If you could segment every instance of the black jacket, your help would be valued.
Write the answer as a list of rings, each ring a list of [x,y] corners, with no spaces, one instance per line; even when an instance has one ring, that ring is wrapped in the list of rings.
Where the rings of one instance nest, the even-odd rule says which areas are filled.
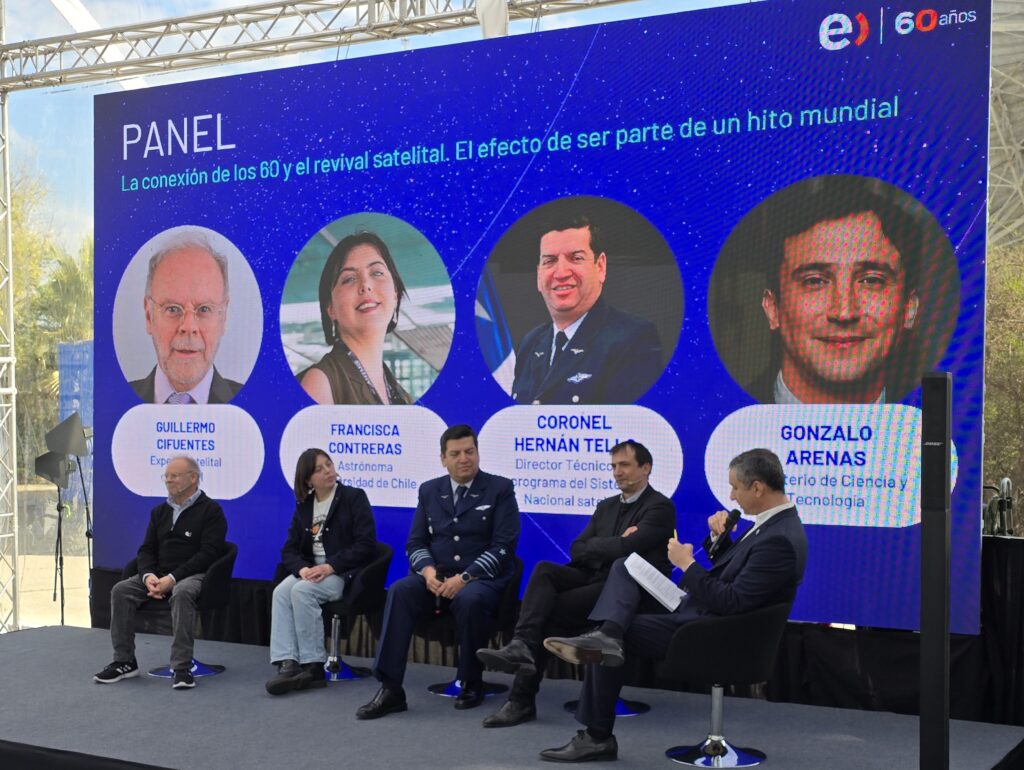
[[[152,573],[160,577],[170,574],[178,581],[195,574],[204,573],[215,560],[224,552],[227,523],[220,505],[201,491],[199,496],[193,504],[181,512],[176,524],[172,528],[172,509],[168,503],[163,502],[152,510],[146,534],[137,556],[138,575]]]
[[[372,561],[376,552],[376,537],[373,513],[367,497],[363,490],[338,483],[334,498],[323,525],[322,539],[327,559],[337,575],[345,579],[347,592],[355,572]],[[312,493],[306,500],[298,504],[294,512],[285,542],[281,551],[281,561],[287,571],[296,577],[301,569],[314,565],[312,523],[314,497]]]
[[[221,376],[215,366],[210,388],[208,403],[213,404],[229,403],[242,387],[242,383],[227,379]],[[153,403],[155,398],[155,367],[146,377],[129,383],[143,402],[148,403]]]
[[[605,579],[614,560],[636,552],[667,576],[672,569],[667,556],[667,543],[677,525],[674,505],[670,499],[648,486],[638,499],[628,518],[621,522],[617,522],[621,503],[618,495],[601,501],[584,529],[570,546],[571,566],[593,572],[600,579]],[[637,526],[638,530],[624,539],[621,534],[631,526]]]

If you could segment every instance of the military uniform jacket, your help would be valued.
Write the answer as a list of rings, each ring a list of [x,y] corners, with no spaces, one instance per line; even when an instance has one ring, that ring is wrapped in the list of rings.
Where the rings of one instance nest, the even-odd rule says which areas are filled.
[[[662,353],[657,329],[651,321],[620,311],[600,299],[590,310],[563,352],[549,366],[554,332],[551,322],[538,326],[524,337],[517,351],[512,396],[520,404],[600,404],[633,403],[651,387],[662,371]]]
[[[478,579],[507,580],[513,575],[515,550],[520,532],[520,518],[512,480],[479,471],[473,481],[466,496],[457,506],[449,475],[428,481],[420,487],[417,506],[406,548],[411,570],[417,572],[428,566],[435,566],[445,577],[466,572]]]

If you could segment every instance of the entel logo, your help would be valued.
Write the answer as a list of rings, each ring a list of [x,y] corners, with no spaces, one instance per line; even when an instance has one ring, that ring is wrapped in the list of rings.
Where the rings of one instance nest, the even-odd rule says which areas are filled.
[[[847,14],[835,13],[824,18],[819,29],[819,41],[822,48],[831,51],[838,51],[848,46],[851,41],[847,36],[853,32],[853,21]],[[859,13],[854,17],[858,26],[858,36],[852,41],[855,46],[860,46],[866,41],[870,30],[867,18],[863,13]]]

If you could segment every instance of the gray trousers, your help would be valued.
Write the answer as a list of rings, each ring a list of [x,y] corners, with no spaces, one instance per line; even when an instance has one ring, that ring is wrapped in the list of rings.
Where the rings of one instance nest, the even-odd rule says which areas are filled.
[[[171,609],[172,640],[170,666],[174,669],[186,669],[190,667],[193,656],[196,604],[205,574],[196,574],[175,583],[168,601]],[[111,592],[111,636],[115,661],[122,662],[135,660],[135,612],[138,606],[150,599],[141,575],[136,575],[115,584]]]

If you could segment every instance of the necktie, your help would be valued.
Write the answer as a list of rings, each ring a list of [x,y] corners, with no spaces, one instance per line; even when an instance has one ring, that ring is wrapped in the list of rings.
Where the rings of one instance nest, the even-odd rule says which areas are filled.
[[[170,395],[165,403],[170,404],[191,404],[196,403],[190,394],[186,392],[175,392]]]
[[[558,362],[564,351],[565,346],[568,344],[568,338],[564,331],[558,331],[555,337],[555,348],[554,355],[552,359],[552,367]]]
[[[457,501],[461,502],[465,498],[468,488],[463,485],[459,485],[456,490],[456,497]]]

